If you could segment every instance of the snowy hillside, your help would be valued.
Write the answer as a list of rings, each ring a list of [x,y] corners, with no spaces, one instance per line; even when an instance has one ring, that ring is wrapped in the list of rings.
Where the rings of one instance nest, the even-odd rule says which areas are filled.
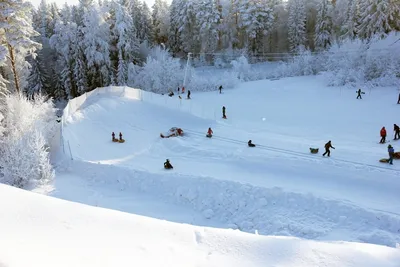
[[[233,229],[266,235],[284,235],[319,240],[364,242],[395,247],[400,241],[400,169],[396,160],[392,166],[377,161],[387,156],[387,146],[378,144],[380,127],[386,126],[390,135],[398,107],[396,91],[391,88],[368,89],[362,100],[357,100],[354,88],[325,88],[320,77],[303,77],[244,83],[236,89],[222,92],[194,93],[191,100],[165,96],[142,96],[142,101],[129,98],[129,89],[124,93],[91,95],[81,109],[66,118],[63,132],[66,158],[73,157],[73,161],[67,159],[59,164],[54,187],[38,189],[59,198],[124,211],[174,222]],[[161,139],[158,135],[175,126],[180,127],[185,131],[184,137]],[[330,139],[335,148],[330,158],[322,157],[323,145]],[[111,134],[122,132],[126,142],[122,144],[111,142]],[[167,157],[171,160],[175,170],[165,171],[161,166]],[[222,104],[227,107],[227,120],[220,119]],[[214,130],[212,139],[204,138],[209,126]],[[309,147],[319,147],[320,154],[309,154]],[[251,138],[257,147],[248,149],[247,142]],[[398,152],[397,141],[390,141]]]
[[[220,230],[172,223],[134,215],[77,204],[32,193],[0,184],[0,202],[13,204],[0,206],[1,250],[0,265],[7,267],[83,266],[87,267],[118,266],[143,266],[150,267],[169,266],[196,267],[239,266],[294,266],[298,267],[321,266],[339,267],[348,266],[392,267],[399,266],[400,258],[399,250],[375,245],[347,243],[324,243],[300,240],[295,238],[265,237],[232,230]]]

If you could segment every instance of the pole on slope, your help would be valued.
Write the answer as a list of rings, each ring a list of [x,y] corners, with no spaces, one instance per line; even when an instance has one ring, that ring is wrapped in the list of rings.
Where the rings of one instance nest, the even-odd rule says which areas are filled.
[[[71,158],[72,161],[73,159],[73,158],[71,150],[69,141],[68,140],[68,145]]]
[[[185,70],[183,85],[183,88],[186,84],[186,80],[187,72],[189,65],[190,57],[192,53],[189,52],[188,55],[187,64]]]

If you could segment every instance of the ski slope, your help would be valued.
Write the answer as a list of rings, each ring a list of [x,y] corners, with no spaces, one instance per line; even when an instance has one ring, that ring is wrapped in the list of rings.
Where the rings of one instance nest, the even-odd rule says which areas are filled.
[[[268,237],[244,233],[239,231],[210,228],[172,223],[116,211],[93,207],[37,194],[0,184],[0,203],[12,203],[12,205],[0,205],[0,231],[1,235],[0,248],[0,266],[9,267],[48,267],[52,266],[65,267],[141,266],[154,267],[164,266],[205,267],[230,266],[234,267],[261,266],[282,266],[299,267],[320,266],[341,267],[345,266],[384,267],[396,267],[400,261],[399,249],[367,244],[339,242],[326,243],[302,240],[291,237]]]
[[[186,111],[154,104],[149,101],[142,101],[110,95],[93,96],[88,104],[67,118],[63,133],[70,146],[74,161],[66,159],[59,163],[55,185],[37,191],[68,200],[137,214],[178,223],[233,229],[265,235],[290,236],[323,241],[347,241],[369,243],[394,247],[400,242],[400,161],[391,166],[377,162],[381,158],[387,157],[387,146],[378,144],[380,127],[385,126],[390,134],[398,112],[397,93],[393,88],[377,88],[366,92],[362,100],[356,100],[355,88],[326,88],[319,77],[298,77],[272,81],[245,82],[235,89],[222,92],[192,93],[192,100],[175,100],[190,102],[218,113],[225,104],[228,120],[203,118]],[[161,139],[158,135],[175,126],[180,127],[185,131],[184,137]],[[323,145],[331,139],[334,149],[330,158],[322,158]],[[126,144],[111,143],[111,131],[117,134],[122,131]],[[165,171],[162,165],[167,157],[175,167],[173,171]],[[204,138],[209,126],[214,130],[213,139]],[[316,155],[309,154],[309,147],[319,147],[320,153]],[[257,147],[248,149],[247,142],[251,138]],[[390,141],[398,152],[397,142]]]

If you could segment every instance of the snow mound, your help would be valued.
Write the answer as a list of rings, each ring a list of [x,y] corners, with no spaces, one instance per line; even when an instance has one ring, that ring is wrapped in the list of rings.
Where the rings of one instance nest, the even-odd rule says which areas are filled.
[[[344,267],[351,266],[376,267],[396,267],[400,261],[400,251],[397,249],[374,245],[351,243],[324,243],[293,238],[259,236],[232,230],[222,230],[177,224],[105,209],[97,208],[40,195],[3,185],[0,185],[0,202],[13,204],[0,206],[1,252],[0,265],[8,267],[29,266],[60,266],[83,266],[144,266],[148,267],[157,266],[195,266],[200,267],[235,266],[263,266],[267,263],[272,266],[291,266],[304,267],[317,266]]]

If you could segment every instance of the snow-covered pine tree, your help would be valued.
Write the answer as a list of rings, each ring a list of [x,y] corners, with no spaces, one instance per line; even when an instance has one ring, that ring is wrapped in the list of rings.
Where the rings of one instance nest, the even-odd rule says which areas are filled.
[[[201,44],[197,40],[195,37],[198,35],[199,30],[199,26],[196,21],[196,13],[199,11],[195,8],[199,7],[194,2],[187,0],[181,0],[178,7],[179,7],[178,12],[176,15],[175,22],[177,22],[177,26],[181,43],[182,42],[181,51],[185,53],[192,52],[196,52],[200,51]]]
[[[40,34],[42,38],[50,38],[50,37],[53,33],[51,29],[51,25],[53,18],[51,12],[51,8],[49,4],[48,5],[46,0],[41,0],[41,1],[38,8],[39,24],[37,30]]]
[[[112,30],[112,34],[114,39],[113,43],[115,43],[115,49],[113,49],[115,52],[117,54],[112,57],[115,58],[114,67],[118,72],[113,76],[116,77],[116,85],[125,85],[127,77],[127,65],[135,60],[138,49],[139,43],[134,25],[133,19],[125,6],[118,3],[114,3],[115,20],[113,29]]]
[[[201,48],[200,52],[212,52],[216,51],[219,37],[218,26],[221,18],[220,16],[220,12],[218,11],[218,7],[215,0],[204,0],[198,4],[196,16],[196,21],[199,26],[199,34],[196,39],[201,43]]]
[[[289,15],[288,20],[288,38],[290,49],[292,52],[297,50],[299,46],[304,46],[306,42],[306,19],[305,4],[304,0],[288,0],[288,11]]]
[[[168,32],[170,22],[169,13],[169,7],[166,1],[164,0],[155,0],[155,2],[153,6],[152,17],[152,39],[155,44],[159,44],[163,43],[165,44],[167,42]]]
[[[52,48],[56,50],[58,55],[57,66],[57,70],[61,73],[62,83],[68,97],[68,98],[72,98],[78,96],[78,94],[75,80],[74,79],[74,67],[75,61],[74,54],[75,48],[77,44],[76,36],[77,26],[75,23],[69,23],[65,24],[59,20],[55,26],[55,31],[54,35],[50,39],[50,44]]]
[[[28,85],[26,89],[27,96],[31,96],[35,94],[47,94],[49,91],[49,84],[50,78],[47,74],[45,69],[41,61],[40,62],[40,57],[36,57],[38,58],[32,60],[31,64],[32,66],[31,73],[28,79]]]
[[[359,25],[360,14],[359,13],[359,0],[346,0],[348,4],[347,9],[345,13],[345,17],[343,23],[341,27],[341,39],[345,39],[348,38],[353,39],[357,36],[357,32]]]
[[[331,11],[332,7],[330,1],[331,0],[321,0],[318,4],[317,10],[317,17],[315,29],[315,47],[317,50],[326,49],[332,44],[332,24]]]
[[[86,12],[84,14],[81,28],[82,34],[82,42],[80,45],[84,50],[84,55],[87,72],[87,90],[91,90],[100,87],[107,86],[108,84],[109,71],[111,63],[110,58],[110,26],[107,22],[108,17],[110,16],[106,7],[99,7],[94,5],[88,7]],[[103,72],[99,70],[103,67],[104,68]]]
[[[362,38],[368,39],[372,37],[376,34],[380,35],[382,37],[386,36],[386,34],[393,30],[393,25],[399,25],[400,27],[400,22],[396,21],[393,21],[393,19],[398,18],[398,14],[400,13],[400,1],[386,0],[364,0],[359,2],[360,14],[360,24],[358,30],[358,36]]]
[[[246,32],[246,47],[250,46],[252,51],[256,52],[257,49],[261,51],[263,50],[263,40],[265,36],[269,33],[273,25],[274,18],[273,13],[273,9],[269,6],[267,1],[261,0],[251,0],[249,1],[243,2],[240,8],[241,14],[241,20],[240,25],[242,29]]]
[[[147,42],[151,41],[152,25],[151,12],[146,2],[143,2],[139,7],[139,13],[140,15],[138,19],[135,19],[136,25],[135,23],[135,27],[137,31],[137,38],[138,36],[140,42],[147,41]]]
[[[25,86],[30,67],[26,57],[33,56],[34,58],[36,50],[41,48],[41,45],[32,39],[40,34],[33,29],[31,15],[32,5],[28,2],[21,0],[3,0],[0,4],[0,29],[3,29],[2,34],[3,36],[1,45],[5,47],[8,51],[8,59],[6,63],[11,71],[10,77],[3,77],[11,83],[9,83],[10,91],[14,91],[21,92]]]

